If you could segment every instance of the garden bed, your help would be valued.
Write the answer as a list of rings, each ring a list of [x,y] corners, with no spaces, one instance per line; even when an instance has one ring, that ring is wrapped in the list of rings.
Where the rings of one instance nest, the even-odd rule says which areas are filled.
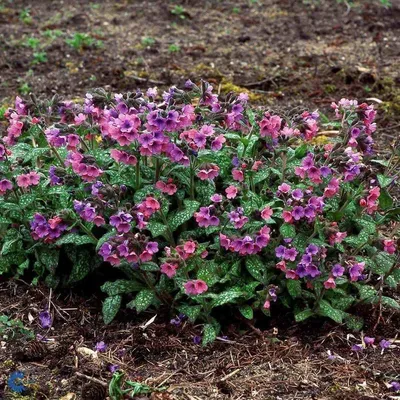
[[[29,360],[30,352],[24,360],[12,353],[27,345],[24,337],[19,336],[16,342],[7,342],[0,353],[1,377],[0,386],[2,390],[12,370],[24,371],[31,391],[27,398],[44,399],[59,399],[71,392],[79,399],[98,385],[92,379],[108,384],[112,376],[108,366],[115,363],[130,376],[131,380],[144,383],[155,389],[162,388],[161,392],[154,392],[149,398],[166,400],[220,399],[248,399],[252,398],[271,399],[355,399],[374,400],[397,398],[388,385],[399,373],[398,362],[400,347],[394,347],[381,354],[380,347],[367,349],[358,353],[351,350],[352,345],[361,341],[359,336],[347,336],[348,332],[328,321],[288,326],[287,321],[271,320],[261,333],[246,326],[225,327],[224,337],[205,349],[193,343],[193,339],[202,329],[187,324],[177,327],[160,315],[144,330],[143,326],[153,315],[144,315],[137,321],[129,311],[106,328],[98,311],[100,306],[97,298],[84,298],[76,294],[66,293],[51,296],[48,288],[42,286],[35,288],[20,281],[1,283],[0,304],[10,317],[19,319],[36,334],[44,335],[50,340],[47,344],[48,352],[34,360]],[[55,323],[50,331],[41,328],[38,314],[48,303],[50,297],[55,311]],[[400,328],[399,317],[384,329],[373,332],[371,326],[365,332],[378,338],[394,338]],[[77,350],[84,347],[92,350],[100,339],[107,343],[107,349],[95,362]],[[22,398],[8,391],[4,399]],[[102,399],[94,395],[88,399]]]
[[[172,84],[182,87],[188,78],[197,83],[204,77],[224,99],[228,92],[249,94],[251,104],[262,105],[294,121],[297,113],[318,108],[324,116],[331,113],[330,103],[344,97],[372,103],[378,109],[376,141],[377,156],[387,159],[391,144],[399,137],[400,84],[399,71],[400,7],[394,0],[390,10],[376,4],[356,3],[351,9],[335,1],[210,1],[199,2],[129,1],[119,4],[108,2],[40,2],[33,7],[26,1],[8,2],[0,7],[0,67],[1,135],[8,128],[3,116],[7,107],[13,107],[16,93],[27,99],[30,91],[49,99],[55,92],[66,98],[79,98],[97,86],[117,93],[157,86],[161,92]],[[203,324],[192,324],[161,307],[153,320],[154,313],[122,309],[114,321],[105,326],[100,314],[105,295],[97,289],[108,279],[103,265],[95,276],[91,293],[84,292],[85,284],[51,291],[43,284],[29,285],[30,272],[18,279],[0,282],[0,331],[14,339],[2,341],[0,353],[0,398],[11,399],[24,398],[47,399],[99,399],[104,397],[117,366],[141,393],[137,398],[165,399],[315,399],[376,399],[397,398],[390,382],[399,381],[400,370],[398,366],[400,318],[398,311],[385,308],[378,325],[378,306],[363,305],[349,311],[365,321],[362,333],[352,331],[324,317],[293,323],[293,313],[273,304],[272,319],[257,315],[251,321],[230,312],[216,311],[222,327],[215,342],[203,348],[198,342],[203,334]],[[15,371],[22,372],[25,397],[10,389],[10,379]],[[53,319],[51,329],[44,329],[40,315],[49,305]],[[389,223],[379,229],[378,234],[387,238],[396,231]],[[398,290],[385,288],[385,295],[399,301]],[[376,338],[374,345],[366,345],[362,340],[363,335]],[[390,189],[394,202],[398,201],[399,190],[397,185]],[[106,346],[105,351],[92,352],[102,340]],[[390,340],[391,348],[381,349],[380,340]],[[38,337],[37,345],[27,340]],[[110,281],[122,277],[117,272]],[[272,290],[269,301],[276,296]]]

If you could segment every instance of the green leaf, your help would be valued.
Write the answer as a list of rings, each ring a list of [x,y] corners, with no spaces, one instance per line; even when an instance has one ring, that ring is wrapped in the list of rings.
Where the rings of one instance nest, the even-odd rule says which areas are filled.
[[[286,281],[286,285],[289,293],[292,298],[301,297],[302,291],[301,286],[301,282],[298,280],[289,279]]]
[[[268,169],[264,169],[257,171],[254,176],[253,179],[254,184],[257,184],[267,179],[270,175],[270,170]]]
[[[394,257],[385,252],[380,252],[376,254],[375,263],[376,265],[376,269],[372,272],[382,275],[387,273],[393,265],[395,261]]]
[[[152,237],[155,238],[159,236],[163,236],[166,235],[167,230],[167,226],[161,223],[153,221],[151,221],[147,224],[146,229],[148,229],[151,233]]]
[[[204,324],[203,332],[202,345],[205,346],[210,343],[214,342],[217,336],[217,332],[215,327],[211,324],[206,324],[205,326]]]
[[[306,309],[299,312],[295,313],[295,318],[296,322],[301,322],[305,320],[314,315],[315,315],[314,312],[310,309]]]
[[[338,323],[342,323],[343,315],[341,311],[333,308],[329,302],[325,300],[322,299],[319,304],[319,315],[325,316],[330,318],[336,322]]]
[[[57,240],[56,244],[58,245],[73,244],[77,246],[88,244],[96,244],[95,240],[89,236],[85,235],[80,235],[76,233],[71,233],[65,235],[58,240]]]
[[[81,281],[83,279],[87,276],[91,269],[91,266],[93,262],[93,258],[91,253],[87,251],[79,252],[76,257],[76,261],[73,263],[73,267],[70,276],[69,274],[68,284],[70,284]]]
[[[183,314],[188,317],[188,318],[191,322],[195,322],[195,321],[198,317],[201,311],[201,307],[200,305],[194,306],[189,306],[185,305],[178,308],[178,310]]]
[[[374,234],[376,231],[376,225],[372,218],[370,218],[364,217],[366,218],[361,218],[353,220],[359,225],[360,229],[361,229],[367,233],[372,234]]]
[[[364,323],[364,319],[362,317],[351,315],[349,315],[345,317],[345,323],[348,328],[354,331],[360,331],[363,327]]]
[[[107,293],[108,296],[112,296],[116,295],[121,294],[136,292],[140,291],[143,287],[144,286],[140,283],[136,281],[132,280],[117,280],[113,282],[108,282],[104,283],[101,287],[101,290],[106,293]]]
[[[393,207],[394,202],[392,197],[390,195],[386,189],[382,189],[380,193],[379,200],[379,207],[383,210],[387,210]]]
[[[372,298],[376,296],[377,292],[374,288],[368,285],[362,284],[355,284],[356,288],[357,286],[359,290],[360,300],[367,300]]]
[[[148,272],[155,272],[160,270],[160,268],[156,263],[152,262],[148,262],[140,264],[140,270]]]
[[[377,178],[381,188],[384,188],[390,185],[394,178],[383,175],[377,175]]]
[[[348,244],[353,248],[357,248],[362,246],[368,242],[370,233],[366,230],[362,230],[358,235],[359,236],[354,236],[346,237],[343,241]]]
[[[264,278],[263,272],[265,269],[265,267],[262,262],[259,256],[255,255],[254,255],[247,257],[245,263],[247,271],[251,274],[251,276],[260,282],[263,282]]]
[[[59,251],[55,249],[54,249],[46,247],[41,249],[39,252],[39,260],[50,272],[54,272],[58,265],[59,259]]]
[[[0,224],[8,224],[12,223],[12,221],[2,216],[0,216]]]
[[[116,296],[107,297],[103,303],[102,310],[103,316],[103,320],[106,325],[112,322],[119,310],[121,305],[122,297],[123,296],[118,295],[114,295]]]
[[[239,309],[240,313],[247,319],[252,320],[254,316],[253,308],[249,305],[242,305],[244,306],[240,306]]]
[[[355,299],[354,297],[345,293],[344,295],[337,297],[332,298],[331,301],[333,307],[335,308],[343,311],[347,309],[354,303]]]
[[[219,277],[217,273],[217,268],[214,262],[205,262],[200,268],[197,274],[197,278],[202,280],[205,281],[208,286],[212,286],[219,281]]]
[[[134,302],[135,303],[135,307],[138,313],[144,311],[151,305],[155,298],[155,295],[153,291],[149,289],[143,289],[145,290],[140,291],[137,295]]]
[[[296,230],[294,226],[295,225],[285,223],[281,225],[280,230],[281,235],[285,238],[294,238],[296,235]]]
[[[217,295],[217,297],[212,301],[211,305],[213,308],[219,306],[229,303],[238,298],[244,295],[243,291],[236,289],[232,288],[232,289],[227,290]]]
[[[17,270],[17,274],[21,276],[22,275],[23,275],[25,270],[28,269],[30,264],[29,259],[26,260],[18,266]]]
[[[383,295],[381,299],[383,304],[387,306],[396,309],[400,309],[400,305],[399,302],[394,299],[390,297],[384,296]]]
[[[302,145],[296,148],[295,153],[294,152],[295,157],[300,159],[304,157],[306,155],[308,146],[306,145],[308,144],[302,144]]]
[[[20,196],[19,200],[19,204],[22,209],[26,208],[27,207],[33,203],[36,199],[36,195],[34,194],[24,194]]]
[[[179,211],[174,215],[170,218],[168,218],[168,225],[171,231],[173,232],[181,225],[192,218],[194,213],[198,208],[200,205],[200,203],[196,201],[185,201],[186,208],[183,210]]]

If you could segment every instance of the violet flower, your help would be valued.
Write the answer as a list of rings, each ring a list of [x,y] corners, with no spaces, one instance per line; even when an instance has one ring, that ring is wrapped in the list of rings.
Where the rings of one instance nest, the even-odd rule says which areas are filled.
[[[39,318],[41,326],[44,329],[48,329],[51,327],[52,323],[52,317],[50,313],[46,310],[43,311],[39,313]]]

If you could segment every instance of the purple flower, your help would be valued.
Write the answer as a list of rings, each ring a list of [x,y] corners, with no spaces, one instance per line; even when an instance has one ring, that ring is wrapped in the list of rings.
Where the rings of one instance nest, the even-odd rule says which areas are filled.
[[[321,174],[323,177],[327,177],[328,175],[332,174],[332,172],[330,168],[326,166],[322,166],[320,169]]]
[[[345,270],[346,269],[339,264],[335,264],[332,269],[332,274],[334,277],[338,277],[342,276]]]
[[[308,274],[306,268],[307,267],[303,264],[299,263],[297,266],[296,272],[297,274],[300,278],[304,278]]]
[[[120,367],[118,365],[114,364],[110,364],[108,367],[108,368],[111,373],[115,373],[116,371],[120,369]]]
[[[202,339],[201,336],[197,335],[195,337],[194,335],[193,342],[193,343],[197,345],[200,344]]]
[[[52,318],[50,313],[46,310],[45,310],[39,313],[39,315],[40,325],[41,323],[42,328],[47,329],[51,327],[52,323]]]
[[[359,352],[363,350],[363,347],[361,345],[357,344],[355,346],[354,344],[351,348],[351,350],[355,352]]]
[[[321,273],[317,267],[316,265],[312,264],[307,266],[306,267],[307,274],[311,277],[314,278],[320,275]]]
[[[303,216],[304,218],[304,208],[300,206],[295,206],[292,211],[291,213],[293,217],[296,220],[300,220]]]
[[[304,195],[303,196],[303,191],[300,189],[296,189],[292,192],[292,196],[295,200],[299,200],[302,199]]]
[[[386,349],[390,347],[391,343],[390,341],[383,339],[382,339],[379,344],[382,349]]]
[[[364,339],[365,344],[368,345],[372,345],[374,342],[375,340],[376,339],[371,337],[365,336]]]
[[[314,244],[310,244],[306,249],[306,253],[309,254],[314,255],[318,254],[319,248],[319,247]]]
[[[279,246],[275,249],[276,257],[281,258],[283,258],[285,253],[286,248],[283,246],[281,245]]]
[[[400,383],[396,381],[392,381],[390,384],[390,386],[392,390],[398,392],[396,391],[400,391]]]
[[[295,261],[296,257],[298,253],[296,249],[295,248],[291,248],[287,249],[287,247],[284,252],[284,259],[286,260]]]
[[[101,341],[96,343],[95,350],[101,353],[106,351],[107,347],[107,346],[104,341]]]

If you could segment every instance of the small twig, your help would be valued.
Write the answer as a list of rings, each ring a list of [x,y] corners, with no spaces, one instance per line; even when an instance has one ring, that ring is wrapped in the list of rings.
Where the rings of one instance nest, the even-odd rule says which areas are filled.
[[[134,75],[129,75],[128,77],[133,79],[139,82],[151,83],[152,84],[166,85],[166,82],[155,80],[150,79],[146,78],[142,78],[138,76]]]
[[[241,369],[237,369],[233,371],[227,375],[220,379],[220,382],[222,382],[237,374],[237,373],[241,371]]]
[[[84,378],[88,380],[96,383],[101,385],[105,387],[108,387],[108,383],[105,382],[93,377],[88,376],[79,372],[75,372],[75,374],[79,377]]]

